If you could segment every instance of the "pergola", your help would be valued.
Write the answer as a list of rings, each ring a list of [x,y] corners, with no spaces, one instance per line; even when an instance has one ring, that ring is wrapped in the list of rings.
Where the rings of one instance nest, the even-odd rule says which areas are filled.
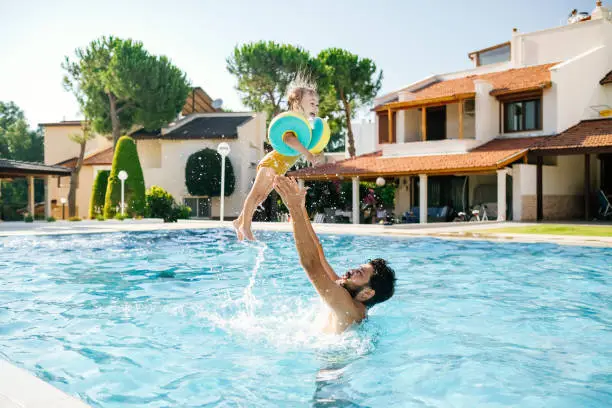
[[[4,179],[26,178],[28,182],[28,211],[34,216],[35,205],[34,200],[34,179],[39,178],[44,179],[45,213],[46,218],[51,217],[51,204],[48,185],[50,177],[70,176],[72,169],[61,166],[46,165],[39,163],[18,161],[5,159],[0,159],[0,182]]]
[[[590,211],[591,203],[591,155],[612,153],[612,118],[605,119],[585,120],[553,137],[543,138],[538,145],[529,149],[537,156],[536,185],[536,218],[539,222],[544,219],[543,191],[543,165],[545,156],[584,155],[584,182],[585,220],[589,221],[591,217]]]

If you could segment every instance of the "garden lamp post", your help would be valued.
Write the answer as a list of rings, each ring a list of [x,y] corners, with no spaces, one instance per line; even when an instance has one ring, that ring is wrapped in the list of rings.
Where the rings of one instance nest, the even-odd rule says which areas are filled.
[[[220,221],[223,222],[224,218],[224,206],[225,184],[225,163],[226,157],[230,152],[230,148],[229,144],[225,142],[221,142],[217,147],[217,151],[221,156],[222,160],[221,165],[221,187],[220,210]]]
[[[121,215],[124,215],[124,210],[125,206],[124,201],[124,187],[125,181],[128,177],[127,171],[121,170],[118,175],[119,180],[120,178],[121,184]]]

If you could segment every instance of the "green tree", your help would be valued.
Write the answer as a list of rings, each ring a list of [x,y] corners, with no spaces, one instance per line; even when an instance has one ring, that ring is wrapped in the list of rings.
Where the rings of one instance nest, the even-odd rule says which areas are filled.
[[[15,160],[39,162],[43,162],[44,148],[43,137],[41,128],[35,131],[30,130],[22,110],[17,105],[12,102],[0,102],[0,157]]]
[[[336,98],[341,104],[345,116],[348,141],[348,150],[351,157],[355,157],[355,151],[351,120],[359,107],[370,104],[382,86],[382,71],[376,73],[377,67],[371,59],[359,57],[345,50],[336,48],[330,48],[320,52],[317,58],[323,66],[323,71],[327,80],[335,90]]]
[[[176,118],[184,105],[190,86],[184,73],[170,62],[166,56],[153,56],[144,49],[142,43],[109,36],[94,40],[87,47],[76,50],[77,61],[71,61],[67,56],[62,66],[66,72],[64,79],[65,88],[76,95],[84,115],[91,119],[93,130],[100,134],[112,134],[114,148],[121,134],[128,131],[137,125],[149,129],[157,129]]]
[[[311,57],[309,52],[300,47],[284,44],[279,44],[273,41],[261,41],[235,47],[232,55],[227,60],[227,70],[238,79],[236,88],[240,93],[243,104],[256,111],[266,112],[269,120],[286,108],[286,93],[288,85],[302,72],[316,76],[320,70],[319,63]]]
[[[221,156],[214,150],[206,148],[191,155],[188,159],[186,164],[185,175],[186,184],[189,194],[193,196],[199,196],[218,197],[221,193]],[[228,156],[226,157],[225,164],[225,196],[229,196],[234,192],[235,184],[235,177],[232,164]]]
[[[82,123],[82,128],[80,133],[73,133],[69,135],[69,139],[75,143],[79,144],[80,148],[79,155],[74,169],[71,174],[69,192],[68,197],[69,217],[73,217],[77,216],[76,211],[76,190],[78,189],[79,181],[79,176],[83,161],[86,149],[86,145],[88,141],[94,139],[95,135],[91,132],[87,120]]]
[[[29,128],[23,112],[14,102],[0,102],[0,158],[23,161],[42,162],[44,153],[43,135],[41,129],[34,131]],[[16,212],[27,206],[27,180],[23,178],[18,178],[8,182],[0,182],[0,219],[9,220],[20,220],[24,218]],[[35,202],[43,201],[44,189],[44,180],[35,179]]]
[[[96,178],[93,185],[91,199],[90,198],[89,219],[93,219],[98,216],[103,214],[106,193],[110,171],[106,170],[102,170],[97,173]]]
[[[116,214],[121,202],[121,182],[118,175],[121,170],[127,171],[128,176],[124,188],[126,208],[126,213],[130,216],[144,216],[145,204],[145,184],[143,174],[138,155],[136,145],[133,139],[127,136],[124,136],[119,139],[114,155],[105,198],[104,211],[105,218],[113,218]]]

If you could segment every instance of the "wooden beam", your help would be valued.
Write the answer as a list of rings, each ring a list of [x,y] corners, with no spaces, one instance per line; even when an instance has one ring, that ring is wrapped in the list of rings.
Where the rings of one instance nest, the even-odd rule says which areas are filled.
[[[590,218],[590,155],[585,153],[584,159],[585,157],[584,166],[584,185],[585,219],[588,222]]]
[[[393,143],[393,113],[391,109],[389,109],[387,110],[388,120],[388,143]]]
[[[443,105],[456,102],[463,99],[474,98],[475,96],[475,92],[468,92],[454,95],[430,98],[426,98],[408,101],[394,102],[379,106],[374,110],[378,112],[385,111],[389,109],[396,110],[402,110],[424,106]]]
[[[543,156],[537,156],[536,181],[536,221],[543,221]]]
[[[463,126],[463,118],[464,114],[463,107],[464,102],[465,101],[461,100],[458,103],[458,108],[459,114],[458,112],[459,118],[459,139],[462,140],[464,135]]]
[[[427,140],[426,135],[426,107],[422,107],[421,120],[421,129],[422,141],[426,141]]]

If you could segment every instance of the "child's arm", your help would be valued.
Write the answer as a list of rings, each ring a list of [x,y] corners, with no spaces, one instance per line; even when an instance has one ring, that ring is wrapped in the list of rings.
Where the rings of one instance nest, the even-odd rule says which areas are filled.
[[[290,147],[302,154],[310,163],[315,164],[316,159],[314,155],[310,152],[302,145],[294,134],[288,132],[283,138],[284,142]]]

